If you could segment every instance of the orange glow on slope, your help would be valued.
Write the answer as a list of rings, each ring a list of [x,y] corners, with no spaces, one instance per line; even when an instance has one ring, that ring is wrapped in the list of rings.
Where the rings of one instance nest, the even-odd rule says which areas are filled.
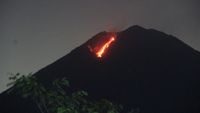
[[[102,56],[105,52],[108,47],[109,49],[110,44],[114,41],[115,41],[115,38],[113,37],[111,37],[110,40],[109,40],[104,44],[103,45],[96,53],[96,56],[100,58],[102,57]]]

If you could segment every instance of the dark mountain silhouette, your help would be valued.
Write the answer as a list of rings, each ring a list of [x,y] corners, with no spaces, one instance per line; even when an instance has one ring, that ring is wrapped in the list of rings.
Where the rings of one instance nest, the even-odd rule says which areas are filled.
[[[147,29],[137,26],[133,26],[125,30],[117,33],[117,37],[114,43],[109,48],[105,55],[101,58],[97,58],[94,53],[93,54],[87,46],[95,46],[99,39],[104,39],[113,33],[106,32],[102,32],[98,34],[79,47],[75,49],[65,56],[34,74],[42,82],[46,85],[57,78],[63,77],[67,77],[71,84],[74,90],[82,89],[87,91],[92,99],[96,99],[105,98],[115,103],[119,103],[129,108],[139,108],[141,113],[200,113],[200,68],[200,53],[190,47],[173,36],[151,29]],[[5,92],[0,95],[0,113],[36,113],[37,110],[34,104],[15,95],[6,95],[6,92]]]

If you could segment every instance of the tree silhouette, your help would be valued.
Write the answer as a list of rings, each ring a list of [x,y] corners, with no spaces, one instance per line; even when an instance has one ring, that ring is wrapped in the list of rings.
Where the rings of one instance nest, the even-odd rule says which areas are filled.
[[[9,94],[15,93],[20,95],[24,98],[27,98],[32,100],[37,106],[41,113],[120,113],[124,112],[123,107],[122,105],[113,104],[113,103],[105,99],[103,99],[99,101],[91,101],[87,99],[88,93],[84,91],[78,91],[74,92],[66,91],[66,89],[70,87],[69,81],[66,78],[58,79],[52,82],[52,87],[50,87],[46,88],[42,83],[38,82],[37,78],[31,74],[25,75],[20,75],[18,72],[17,74],[12,74],[14,75],[8,79],[12,80],[13,81],[9,83],[8,86],[13,85],[13,87],[8,91],[8,95]],[[139,112],[137,111],[132,110],[127,113],[132,113]]]

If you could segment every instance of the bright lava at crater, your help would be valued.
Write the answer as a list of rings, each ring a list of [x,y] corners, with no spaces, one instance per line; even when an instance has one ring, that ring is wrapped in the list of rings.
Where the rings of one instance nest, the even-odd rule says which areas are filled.
[[[99,59],[100,58],[104,55],[106,51],[109,47],[111,44],[112,43],[115,41],[115,37],[113,35],[108,41],[104,43],[96,53],[96,55]]]

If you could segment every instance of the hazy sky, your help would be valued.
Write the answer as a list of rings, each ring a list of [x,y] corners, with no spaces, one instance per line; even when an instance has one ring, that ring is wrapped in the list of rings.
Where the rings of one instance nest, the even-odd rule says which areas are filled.
[[[73,49],[83,43],[97,33],[104,30],[110,31],[115,30],[123,30],[129,26],[137,24],[146,28],[153,28],[178,37],[185,42],[194,48],[200,51],[200,1],[198,0],[1,0],[0,3],[0,92],[6,88],[6,84],[8,81],[8,72],[14,73],[18,72],[23,73],[35,72],[59,58],[65,55]]]

